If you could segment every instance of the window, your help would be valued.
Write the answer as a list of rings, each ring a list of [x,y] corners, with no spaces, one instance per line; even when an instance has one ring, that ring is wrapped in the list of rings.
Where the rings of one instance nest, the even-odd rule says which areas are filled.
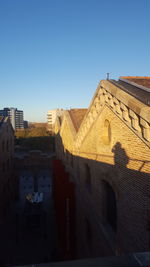
[[[90,222],[86,219],[86,234],[87,244],[89,252],[92,252],[92,230]]]
[[[105,145],[109,145],[111,141],[111,129],[110,124],[108,120],[105,120],[103,127],[103,132],[102,136],[103,142]]]
[[[7,139],[6,147],[7,153],[9,149],[9,141]]]
[[[67,149],[66,151],[66,159],[68,163],[69,161],[69,153]]]
[[[4,152],[5,148],[5,142],[3,140],[2,145],[2,152]]]
[[[7,169],[9,169],[9,158],[7,161]]]
[[[2,167],[2,171],[5,172],[5,162],[3,162]]]
[[[86,186],[88,191],[91,192],[91,173],[90,168],[87,163],[86,165],[85,163],[85,180]]]
[[[115,193],[112,188],[107,182],[103,181],[104,189],[104,204],[103,202],[104,208],[104,216],[108,224],[110,225],[114,232],[117,232],[117,215],[116,198]]]
[[[73,156],[74,155],[70,154],[70,162],[72,169],[73,167]]]

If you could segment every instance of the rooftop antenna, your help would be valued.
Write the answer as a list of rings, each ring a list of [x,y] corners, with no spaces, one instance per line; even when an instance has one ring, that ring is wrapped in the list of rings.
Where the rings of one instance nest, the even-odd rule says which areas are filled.
[[[109,74],[111,73],[107,73],[107,75],[106,79],[109,80]]]

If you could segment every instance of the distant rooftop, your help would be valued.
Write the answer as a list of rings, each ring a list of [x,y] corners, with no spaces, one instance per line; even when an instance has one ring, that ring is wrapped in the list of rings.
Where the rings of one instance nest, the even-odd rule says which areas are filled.
[[[88,109],[72,109],[68,110],[69,113],[73,123],[76,130],[78,130],[81,124],[81,121],[82,123],[84,117],[87,110]]]
[[[3,118],[4,117],[0,116],[0,128],[3,122]]]
[[[132,82],[138,85],[145,86],[143,87],[150,88],[150,77],[135,76],[121,76],[120,79],[129,80],[127,81]]]
[[[2,126],[3,122],[8,120],[8,117],[6,117],[0,116],[0,128]]]
[[[150,106],[150,77],[132,76],[121,76],[118,80],[114,80],[110,79],[109,82],[113,83],[115,85],[121,87],[119,88],[123,90],[126,92],[142,102],[147,105]]]

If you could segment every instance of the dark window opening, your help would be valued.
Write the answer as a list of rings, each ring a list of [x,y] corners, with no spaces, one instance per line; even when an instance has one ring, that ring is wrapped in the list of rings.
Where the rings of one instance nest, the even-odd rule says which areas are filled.
[[[7,140],[6,147],[7,153],[9,150],[9,141]]]
[[[91,173],[90,168],[87,163],[85,166],[86,173],[86,177],[85,175],[86,179],[85,181],[86,185],[86,186],[89,192],[91,192]]]
[[[71,166],[73,169],[73,156],[74,155],[70,154],[70,160]]]
[[[2,145],[2,152],[4,152],[5,148],[5,144],[3,140]]]
[[[86,218],[86,237],[87,241],[88,249],[91,253],[92,250],[92,229],[90,224],[88,220]]]
[[[117,232],[117,212],[116,201],[116,197],[114,192],[111,186],[106,182],[104,182],[105,186],[104,185],[105,189],[105,196],[106,196],[105,200],[106,200],[104,204],[105,206],[105,216],[107,221],[114,231],[115,232]]]
[[[3,162],[2,167],[2,171],[5,172],[5,162]]]
[[[7,161],[7,169],[9,169],[9,158]]]

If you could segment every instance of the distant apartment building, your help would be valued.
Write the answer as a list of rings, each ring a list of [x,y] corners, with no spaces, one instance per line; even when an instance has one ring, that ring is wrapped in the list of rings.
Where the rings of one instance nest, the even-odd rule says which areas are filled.
[[[0,185],[1,183],[0,190],[0,221],[2,220],[5,215],[8,205],[8,204],[11,200],[14,193],[14,188],[15,184],[13,178],[12,171],[13,173],[13,169],[14,149],[14,131],[12,126],[8,117],[0,117]]]
[[[55,123],[57,117],[61,117],[62,113],[63,113],[63,109],[52,109],[54,110],[49,110],[47,114],[47,126],[48,130],[53,132],[54,131],[54,127]]]
[[[28,122],[29,121],[24,121],[24,129],[27,129],[29,127]]]
[[[9,117],[11,123],[14,130],[19,129],[24,129],[23,111],[19,110],[16,108],[5,108],[2,110],[0,110],[0,116]]]

